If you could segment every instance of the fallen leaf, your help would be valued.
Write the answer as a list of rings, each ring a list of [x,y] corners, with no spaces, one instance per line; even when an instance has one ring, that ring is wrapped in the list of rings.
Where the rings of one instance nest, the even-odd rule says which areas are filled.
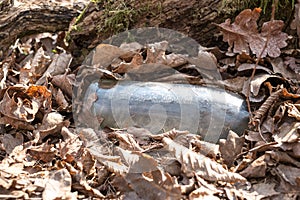
[[[281,54],[280,48],[287,46],[286,40],[289,36],[281,31],[284,25],[284,22],[280,20],[272,20],[268,22],[263,23],[260,34],[259,31],[258,33],[256,20],[257,21],[260,15],[261,10],[260,8],[256,8],[251,11],[250,9],[245,9],[235,18],[235,22],[231,24],[231,22],[228,18],[224,23],[216,25],[221,28],[221,32],[223,33],[223,41],[228,42],[229,46],[229,53],[233,47],[233,53],[245,53],[249,54],[249,46],[253,54],[255,54],[257,58],[260,54],[262,58],[268,55],[271,57],[277,57]],[[266,40],[268,42],[266,45]]]
[[[75,195],[71,193],[71,189],[72,181],[71,177],[67,169],[62,169],[55,171],[50,175],[49,179],[46,184],[42,195],[43,199],[47,200],[64,199],[74,199],[75,196],[72,195]]]
[[[266,155],[263,155],[252,162],[247,168],[240,172],[238,173],[241,174],[243,176],[248,178],[253,177],[265,177],[266,174],[267,164],[265,160],[266,159]]]
[[[54,58],[52,58],[52,62],[51,63],[40,79],[36,82],[37,85],[41,85],[45,82],[47,77],[52,76],[63,74],[65,73],[69,66],[72,60],[72,55],[64,52],[60,54],[55,54]]]
[[[158,200],[172,199],[176,200],[177,199],[181,199],[181,194],[180,187],[176,186],[174,182],[170,176],[166,176],[159,170],[158,170],[151,173],[152,177],[146,177],[139,173],[128,173],[125,178],[133,189],[138,195],[141,198],[147,200],[157,199]]]
[[[244,146],[245,139],[242,135],[240,138],[237,134],[230,130],[226,140],[224,139],[220,139],[219,144],[220,145],[219,147],[221,154],[221,155],[224,160],[225,164],[226,164],[230,167],[233,166],[234,163],[233,162],[238,154],[240,154],[242,150],[243,144]]]
[[[225,169],[219,164],[200,154],[198,154],[176,143],[168,138],[162,138],[166,148],[175,155],[176,159],[180,162],[182,167],[182,171],[189,177],[197,174],[201,177],[206,180],[213,181],[235,182],[239,181],[244,183],[246,179],[240,175],[236,173],[230,172]]]
[[[280,165],[276,167],[276,171],[277,171],[279,176],[285,181],[294,186],[297,186],[299,190],[300,182],[300,169],[295,167],[288,166],[286,165],[280,164]]]
[[[2,143],[7,154],[13,153],[12,152],[15,147],[20,145],[23,144],[24,139],[22,134],[21,134],[18,132],[17,132],[15,137],[14,137],[10,134],[5,134],[1,137],[0,138],[1,143]]]

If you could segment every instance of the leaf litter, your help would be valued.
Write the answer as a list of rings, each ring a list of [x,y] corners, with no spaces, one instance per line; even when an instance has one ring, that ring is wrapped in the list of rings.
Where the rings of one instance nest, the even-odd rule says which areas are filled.
[[[125,129],[117,129],[110,127],[100,130],[93,128],[101,124],[101,119],[88,128],[75,128],[72,116],[72,87],[77,87],[79,91],[84,90],[75,81],[76,71],[72,65],[73,56],[59,46],[63,43],[57,35],[48,33],[33,36],[24,41],[17,40],[14,50],[1,61],[0,102],[0,154],[0,198],[71,199],[107,198],[134,199],[285,199],[299,199],[300,142],[299,144],[300,122],[299,58],[280,50],[287,45],[287,34],[282,32],[283,22],[278,20],[266,22],[258,29],[257,22],[261,10],[257,8],[253,10],[244,10],[236,17],[234,23],[228,20],[219,25],[223,34],[224,41],[229,43],[229,50],[225,52],[214,50],[202,50],[198,60],[191,60],[183,55],[172,53],[165,55],[167,42],[163,41],[145,46],[135,43],[129,43],[120,47],[109,45],[99,45],[96,49],[92,65],[83,75],[96,74],[117,80],[132,78],[134,72],[140,73],[140,78],[143,79],[143,73],[159,72],[156,80],[177,83],[188,80],[191,84],[213,83],[203,78],[213,79],[212,70],[218,69],[224,79],[215,83],[225,85],[226,89],[242,94],[248,95],[245,85],[250,84],[250,108],[254,115],[249,117],[249,121],[256,121],[255,127],[251,126],[240,136],[230,130],[227,139],[219,140],[219,144],[213,144],[203,141],[200,136],[194,135],[186,131],[170,130],[163,133],[154,135],[148,130],[136,127]],[[250,78],[258,55],[263,51],[266,41],[268,41],[253,79]],[[142,67],[144,63],[155,63],[152,68]],[[162,67],[164,64],[176,70],[171,72]],[[194,65],[204,59],[205,66]],[[93,116],[81,120],[88,123]],[[300,22],[297,9],[295,21]],[[89,104],[96,100],[92,95]],[[85,105],[87,113],[90,105]],[[299,33],[299,23],[296,26]]]

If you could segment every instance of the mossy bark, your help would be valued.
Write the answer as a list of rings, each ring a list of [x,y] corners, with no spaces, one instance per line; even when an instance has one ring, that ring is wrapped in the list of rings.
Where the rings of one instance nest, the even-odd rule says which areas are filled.
[[[117,33],[128,29],[146,27],[159,27],[172,29],[185,34],[194,39],[204,46],[219,46],[222,38],[217,36],[219,32],[213,23],[222,23],[227,18],[234,18],[242,8],[237,6],[224,7],[224,0],[190,0],[186,1],[178,0],[146,0],[142,1],[130,0],[93,0],[82,0],[79,2],[85,2],[85,8],[74,4],[67,1],[63,3],[48,2],[46,3],[40,0],[29,0],[22,4],[14,4],[12,0],[6,0],[0,7],[0,50],[5,53],[10,45],[14,43],[16,39],[28,34],[42,32],[54,32],[71,28],[67,35],[69,40],[70,45],[69,49],[75,57],[80,56],[86,48],[87,52],[105,39]],[[226,4],[230,5],[236,0],[226,0]],[[72,19],[76,24],[69,26]],[[83,9],[85,10],[78,18]]]

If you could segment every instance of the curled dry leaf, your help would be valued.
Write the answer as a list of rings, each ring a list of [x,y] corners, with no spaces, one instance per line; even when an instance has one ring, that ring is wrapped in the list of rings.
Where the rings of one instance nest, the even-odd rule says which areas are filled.
[[[252,11],[249,9],[247,9],[243,11],[236,17],[234,24],[233,22],[232,25],[230,19],[227,19],[224,23],[217,25],[221,28],[222,28],[221,32],[223,33],[223,41],[228,42],[229,46],[229,53],[233,47],[233,53],[240,53],[245,52],[249,54],[248,38],[248,34],[253,34],[251,35],[257,34],[257,26],[256,22],[260,15],[261,10],[259,9],[255,9]]]
[[[298,121],[300,121],[300,104],[293,104],[289,102],[285,102],[284,104],[287,108],[288,116],[291,117],[295,118]]]
[[[35,160],[40,160],[47,163],[53,160],[57,153],[57,151],[53,146],[46,143],[44,143],[38,146],[33,146],[29,148],[28,147],[27,153],[32,156]]]
[[[25,122],[31,122],[35,119],[35,115],[36,115],[38,111],[46,112],[51,109],[51,94],[49,90],[44,86],[33,86],[26,87],[20,86],[12,86],[8,88],[5,92],[3,97],[0,103],[0,113],[7,118],[2,118],[1,122],[3,123],[12,122],[11,125],[17,127],[23,125],[17,122]]]
[[[176,159],[181,163],[182,167],[182,171],[188,176],[192,176],[197,173],[201,177],[206,180],[213,181],[235,182],[240,181],[245,183],[246,179],[240,175],[236,173],[230,172],[223,168],[219,163],[215,162],[204,156],[196,153],[192,151],[187,148],[180,145],[168,138],[162,138],[166,148],[175,155]]]
[[[64,74],[62,75],[57,75],[52,78],[51,83],[56,86],[60,88],[64,94],[65,93],[70,99],[72,96],[72,86],[75,82],[75,74],[67,74],[69,75]]]
[[[60,133],[61,130],[63,126],[68,127],[70,124],[71,123],[67,120],[64,121],[62,115],[56,112],[50,112],[52,113],[47,113],[43,118],[42,123],[34,132],[36,135],[36,139],[38,139],[38,142],[42,142],[43,139],[48,136],[51,135]]]
[[[280,74],[286,79],[294,79],[294,80],[298,78],[298,79],[300,78],[299,74],[295,73],[287,67],[287,62],[288,61],[284,62],[283,58],[279,57],[277,58],[270,59],[270,60],[274,73],[279,74]],[[290,62],[290,66],[293,66],[292,61]]]
[[[119,147],[122,148],[129,150],[143,151],[143,150],[139,145],[132,135],[125,132],[117,131],[112,133],[111,132],[111,136],[116,138],[119,142]]]
[[[121,160],[120,156],[109,156],[105,155],[94,146],[88,148],[89,152],[102,164],[110,171],[115,173],[122,174],[126,173],[129,171],[129,167],[122,163]]]

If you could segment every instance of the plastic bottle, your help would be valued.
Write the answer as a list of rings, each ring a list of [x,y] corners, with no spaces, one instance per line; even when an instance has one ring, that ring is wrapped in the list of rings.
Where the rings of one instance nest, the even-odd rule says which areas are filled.
[[[216,142],[220,138],[226,138],[230,129],[241,135],[247,127],[249,114],[248,113],[243,98],[236,94],[220,89],[210,87],[196,86],[185,84],[174,84],[151,82],[118,81],[120,82],[99,85],[98,83],[94,83],[89,86],[86,95],[92,92],[96,92],[97,98],[92,107],[92,111],[95,117],[103,119],[101,126],[105,126],[119,128],[126,128],[132,126],[142,127],[147,129],[154,133],[160,133],[174,128],[180,130],[187,130],[192,133],[199,134],[207,141]]]

